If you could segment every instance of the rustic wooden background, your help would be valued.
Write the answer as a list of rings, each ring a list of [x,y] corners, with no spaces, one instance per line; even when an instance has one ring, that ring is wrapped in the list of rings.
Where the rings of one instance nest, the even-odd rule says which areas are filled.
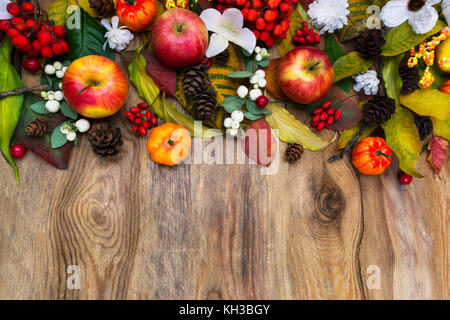
[[[358,175],[346,155],[344,160],[329,165],[325,160],[336,152],[334,145],[320,152],[306,152],[298,163],[289,165],[281,159],[278,174],[262,176],[259,168],[252,165],[182,165],[172,168],[158,166],[149,159],[144,139],[134,137],[122,113],[112,118],[113,124],[122,127],[124,142],[121,154],[113,160],[105,160],[92,153],[85,138],[73,151],[69,171],[56,170],[30,152],[24,159],[17,161],[22,183],[17,187],[11,168],[0,160],[0,299],[422,299],[448,299],[450,295],[449,266],[449,166],[444,167],[440,179],[434,176],[423,155],[416,168],[427,177],[415,180],[408,187],[397,183],[398,164],[395,160],[385,174],[375,177]],[[77,265],[81,272],[81,290],[69,290],[66,284],[69,265]],[[378,269],[380,277],[380,289],[370,289],[367,283]],[[132,87],[128,106],[141,101]],[[24,75],[26,85],[36,82],[35,78]],[[324,132],[322,136],[331,140],[333,132]],[[300,119],[307,120],[301,112],[296,112]],[[280,153],[287,145],[281,144]]]

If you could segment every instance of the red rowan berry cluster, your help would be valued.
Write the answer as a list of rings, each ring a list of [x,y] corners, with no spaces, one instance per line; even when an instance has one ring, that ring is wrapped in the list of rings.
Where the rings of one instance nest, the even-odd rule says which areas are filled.
[[[263,42],[266,47],[269,48],[273,46],[275,41],[286,38],[289,28],[290,16],[293,9],[293,5],[297,4],[299,0],[215,0],[215,6],[218,11],[222,12],[228,8],[232,7],[240,9],[243,15],[247,27],[253,31],[257,39]]]
[[[317,128],[319,131],[326,127],[330,125],[341,118],[342,114],[342,110],[338,109],[337,110],[331,107],[333,103],[332,101],[327,101],[319,108],[318,108],[313,111],[312,126]]]
[[[66,31],[64,27],[60,26],[51,25],[48,21],[46,14],[30,2],[25,2],[20,5],[11,2],[7,4],[7,10],[13,17],[8,20],[0,20],[0,30],[6,32],[7,36],[11,38],[13,46],[23,53],[30,57],[35,59],[41,56],[44,58],[51,58],[55,55],[67,54],[70,49],[64,38]]]
[[[301,29],[296,30],[296,34],[292,39],[293,43],[298,46],[299,45],[305,45],[307,44],[312,45],[320,43],[321,38],[320,38],[319,34],[315,33],[313,29],[309,29],[309,25],[308,22],[304,21]]]
[[[133,126],[132,129],[138,136],[143,136],[147,135],[149,129],[157,125],[158,120],[156,116],[152,114],[148,104],[144,102],[137,104],[137,107],[132,107],[129,111],[125,112],[125,116],[129,119]]]

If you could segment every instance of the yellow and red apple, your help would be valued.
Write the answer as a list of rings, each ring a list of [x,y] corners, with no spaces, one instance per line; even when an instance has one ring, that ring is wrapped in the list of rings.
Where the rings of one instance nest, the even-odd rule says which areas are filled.
[[[193,65],[201,61],[205,54],[208,44],[208,31],[206,25],[200,17],[191,11],[181,8],[174,8],[164,13],[157,19],[152,27],[151,48],[158,59],[171,67],[182,68]]]
[[[72,62],[66,70],[62,83],[62,88],[65,99],[70,106],[78,113],[83,116],[90,118],[101,118],[110,116],[119,111],[127,99],[128,95],[129,86],[127,78],[125,74],[118,65],[111,60],[105,57],[96,55],[90,55],[78,59]]]
[[[450,80],[448,80],[440,87],[440,91],[445,93],[450,94]]]
[[[277,81],[279,86],[285,95],[295,102],[303,104],[307,104],[315,102],[323,98],[333,85],[334,77],[334,73],[332,64],[327,55],[322,51],[313,47],[301,46],[290,51],[284,56],[277,70]]]
[[[450,38],[445,40],[436,48],[436,60],[438,63],[439,68],[443,71],[447,73],[450,73]]]

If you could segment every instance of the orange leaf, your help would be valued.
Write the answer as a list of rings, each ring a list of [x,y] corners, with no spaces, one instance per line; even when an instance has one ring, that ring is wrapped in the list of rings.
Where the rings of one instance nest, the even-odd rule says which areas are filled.
[[[430,142],[428,148],[429,151],[430,149],[430,154],[428,159],[433,169],[437,175],[439,175],[442,167],[446,161],[447,159],[448,141],[441,137],[437,137],[436,135]]]
[[[282,58],[278,58],[276,59],[270,60],[270,64],[265,68],[264,69],[266,73],[266,77],[265,78],[267,82],[266,87],[266,88],[271,94],[274,98],[279,100],[288,101],[289,99],[283,93],[278,85],[277,81],[276,80],[276,71],[278,67],[281,62]]]

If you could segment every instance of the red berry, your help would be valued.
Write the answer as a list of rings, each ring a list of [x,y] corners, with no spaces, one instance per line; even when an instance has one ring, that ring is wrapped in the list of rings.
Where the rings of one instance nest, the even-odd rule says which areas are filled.
[[[271,31],[273,30],[275,25],[274,24],[273,22],[268,22],[270,23],[266,23],[266,26],[264,30],[267,31]]]
[[[305,45],[306,43],[306,42],[305,38],[300,38],[299,42],[301,45]]]
[[[34,73],[40,70],[40,66],[41,68],[39,61],[35,58],[28,58],[24,60],[23,65],[24,69],[28,71],[29,72]]]
[[[63,46],[59,43],[59,41],[55,43],[51,45],[51,47],[54,54],[57,55],[61,55],[64,51],[64,50]]]
[[[243,6],[245,4],[246,0],[236,0],[236,4],[239,6]]]
[[[13,28],[9,28],[7,32],[7,36],[12,39],[20,35],[21,34],[17,29]]]
[[[247,20],[250,21],[255,21],[259,18],[260,14],[260,12],[259,12],[254,9],[250,9],[248,12],[247,16]]]
[[[150,129],[150,123],[148,121],[144,121],[142,124],[143,127],[148,129],[149,127]]]
[[[283,32],[287,32],[289,29],[289,22],[287,21],[281,21],[281,24]]]
[[[326,120],[328,116],[326,112],[325,112],[321,114],[320,115],[320,120],[322,121]]]
[[[263,41],[267,41],[269,39],[270,35],[267,31],[264,31],[260,33],[260,40]]]
[[[32,19],[28,19],[25,23],[28,27],[28,28],[34,32],[38,32],[38,31],[40,28],[40,22],[38,22]]]
[[[134,123],[135,117],[134,115],[129,115],[131,116],[128,116],[129,121],[132,123]]]
[[[317,44],[320,43],[321,40],[319,35],[318,34],[314,34],[314,40]]]
[[[130,107],[130,112],[136,114],[140,113],[140,111],[141,109],[137,107],[132,107],[131,109]]]
[[[292,10],[292,6],[289,4],[285,3],[281,3],[279,7],[279,10],[282,14],[286,15],[290,14]]]
[[[243,14],[243,19],[246,20],[247,20],[247,17],[249,9],[247,8],[245,8],[241,10],[242,16]]]
[[[335,117],[332,116],[328,117],[327,122],[328,125],[330,125],[334,122],[334,118]]]
[[[304,35],[302,31],[303,30],[296,30],[296,35],[300,37],[304,37]]]
[[[132,113],[128,111],[127,111],[123,114],[127,117],[132,116]]]
[[[64,36],[66,33],[66,29],[62,26],[53,26],[53,30],[56,36],[56,37],[60,38],[64,37]]]
[[[280,3],[282,1],[280,0],[268,0],[267,3],[268,6],[272,9],[276,9]]]
[[[319,114],[323,112],[324,110],[322,108],[318,108],[314,110],[313,109],[313,114]]]
[[[324,121],[320,122],[317,126],[317,130],[319,130],[319,131],[323,129],[325,126],[325,122]]]
[[[264,29],[266,25],[265,20],[262,18],[258,18],[256,21],[256,28],[259,30],[264,30]]]
[[[336,121],[340,119],[342,115],[342,110],[338,109],[340,110],[336,110],[335,115],[334,113],[334,117]]]
[[[257,30],[253,30],[253,32],[256,38],[259,39],[260,37],[260,32]]]
[[[139,133],[142,135],[146,135],[147,133],[147,129],[145,127],[141,126],[139,128]]]
[[[312,119],[312,122],[318,122],[320,119],[320,114],[316,114]]]
[[[319,122],[312,122],[312,124],[310,124],[314,127],[317,127],[318,123]]]
[[[147,110],[145,114],[145,116],[147,120],[151,120],[151,119],[153,115],[151,111],[149,110]]]
[[[281,35],[283,31],[281,25],[278,24],[277,26],[276,24],[273,31],[274,35]]]
[[[21,5],[23,10],[26,13],[30,13],[34,11],[35,7],[32,3],[29,2],[25,2]]]
[[[152,115],[151,122],[152,125],[156,125],[158,121],[156,116],[154,115]]]
[[[70,50],[69,46],[65,40],[64,39],[60,39],[60,44],[62,45],[63,49],[63,54],[68,54]]]
[[[329,101],[325,102],[322,106],[323,109],[326,109],[330,107],[333,103],[332,101]]]
[[[1,20],[0,23],[0,30],[5,32],[9,31],[8,30],[11,26],[10,21],[8,20]]]
[[[134,126],[133,124],[132,130],[135,132],[137,132],[138,128],[139,128],[139,126],[135,124]]]
[[[142,123],[142,119],[140,118],[135,118],[134,121],[134,123],[140,125]]]
[[[40,51],[42,48],[42,46],[40,42],[36,39],[34,40],[33,40],[31,44],[33,49],[37,51]]]
[[[42,30],[37,33],[37,37],[40,43],[44,46],[50,44],[52,41],[52,36],[50,32],[51,31],[46,30]]]
[[[334,108],[329,108],[327,112],[328,115],[332,115],[335,111]]]
[[[277,16],[277,12],[273,10],[266,10],[264,14],[264,20],[269,23],[270,22],[276,21],[275,20]]]
[[[11,20],[13,27],[20,31],[23,31],[27,29],[27,26],[25,24],[25,20],[19,17],[13,17]]]
[[[29,44],[29,40],[24,36],[22,35],[18,35],[12,39],[12,43],[15,47],[20,48],[24,48]]]
[[[303,21],[302,25],[303,29],[308,29],[309,27],[308,22],[307,21]]]
[[[138,104],[137,107],[141,109],[146,109],[148,106],[148,104],[144,102],[142,102]]]
[[[313,38],[309,35],[307,36],[306,37],[306,41],[310,44],[314,44],[314,42]]]
[[[50,46],[46,46],[42,47],[40,51],[43,58],[49,58],[53,57],[53,52]]]
[[[19,144],[15,144],[10,147],[10,152],[12,157],[15,158],[21,158],[26,155],[27,150],[23,145]]]
[[[272,47],[274,44],[274,39],[271,37],[270,37],[265,41],[264,42],[265,46],[268,48]]]
[[[14,16],[18,15],[20,12],[20,8],[17,4],[13,3],[9,2],[11,3],[8,3],[6,8],[8,12],[9,13]]]
[[[143,113],[139,113],[138,112],[137,117],[142,118],[144,117]]]
[[[30,57],[38,57],[40,56],[40,52],[36,50],[31,47],[27,50],[26,50],[25,54]]]
[[[269,100],[266,96],[262,95],[258,97],[255,102],[258,107],[261,108],[265,108],[267,105],[269,101]]]
[[[409,184],[412,182],[413,178],[412,176],[406,173],[401,171],[398,175],[398,180],[400,184],[408,185]]]

